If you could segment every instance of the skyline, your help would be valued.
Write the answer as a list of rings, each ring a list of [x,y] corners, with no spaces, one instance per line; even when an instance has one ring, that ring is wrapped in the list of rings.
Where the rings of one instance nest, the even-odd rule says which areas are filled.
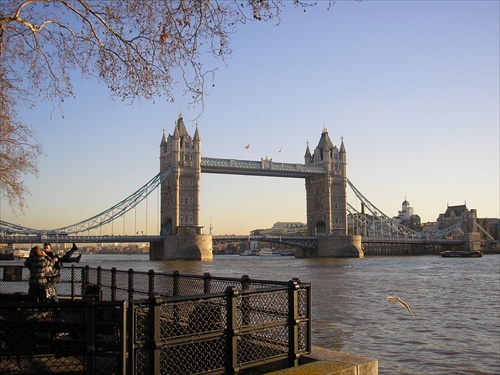
[[[433,221],[450,206],[466,204],[469,209],[477,209],[478,217],[500,218],[499,157],[499,2],[337,2],[329,11],[322,3],[303,12],[290,6],[285,9],[279,26],[256,22],[240,25],[231,42],[233,52],[226,65],[220,64],[214,82],[208,82],[204,109],[191,107],[179,84],[177,101],[171,104],[160,98],[131,104],[111,100],[106,88],[92,79],[83,80],[74,74],[75,99],[68,99],[63,105],[64,116],[49,103],[36,103],[34,110],[20,109],[21,118],[35,129],[46,154],[39,159],[39,179],[27,175],[26,182],[31,195],[26,197],[25,215],[16,215],[2,198],[0,209],[0,220],[38,229],[53,229],[76,223],[102,212],[130,195],[159,172],[159,146],[164,128],[167,135],[172,132],[180,110],[191,136],[197,120],[202,144],[202,156],[254,160],[269,157],[275,162],[303,163],[307,141],[312,152],[318,143],[323,127],[327,128],[333,143],[338,146],[343,138],[347,153],[348,178],[373,204],[390,217],[396,216],[406,198],[424,222]],[[294,179],[201,174],[201,222],[207,234],[212,224],[215,234],[245,234],[253,229],[270,227],[277,221],[306,221],[304,180]],[[152,233],[157,227],[156,197],[149,197],[146,224],[143,212],[134,219],[127,218],[126,226]],[[348,201],[356,206],[354,194],[349,189]]]

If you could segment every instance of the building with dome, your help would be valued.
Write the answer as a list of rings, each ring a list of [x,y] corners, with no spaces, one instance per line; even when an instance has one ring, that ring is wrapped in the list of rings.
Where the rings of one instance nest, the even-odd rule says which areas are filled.
[[[394,222],[401,225],[414,230],[420,231],[422,230],[421,219],[418,215],[414,214],[414,208],[410,206],[410,204],[406,199],[402,203],[402,210],[398,211],[398,215],[392,218]]]

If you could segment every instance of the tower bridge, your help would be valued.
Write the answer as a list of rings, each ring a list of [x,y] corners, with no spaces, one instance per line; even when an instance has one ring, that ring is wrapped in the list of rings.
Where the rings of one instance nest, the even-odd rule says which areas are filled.
[[[475,210],[471,210],[446,228],[435,228],[422,232],[417,232],[397,224],[365,198],[347,178],[347,154],[342,138],[340,147],[334,146],[325,127],[322,132],[318,144],[312,153],[307,143],[303,164],[278,162],[265,158],[258,161],[201,157],[201,141],[197,124],[193,137],[187,131],[180,114],[173,132],[167,136],[164,131],[160,146],[160,172],[136,192],[107,210],[81,222],[57,229],[42,231],[0,221],[0,243],[33,242],[150,242],[150,259],[190,259],[207,260],[212,258],[212,246],[228,240],[248,240],[249,236],[215,236],[203,233],[200,221],[200,175],[205,173],[300,178],[305,180],[307,233],[305,237],[296,236],[262,237],[263,241],[284,243],[297,248],[296,257],[363,257],[362,243],[386,243],[463,245],[469,248],[476,246]],[[156,236],[81,236],[80,234],[112,222],[134,208],[160,185],[161,189],[160,214],[160,233]],[[361,212],[347,202],[347,188],[352,190],[361,204]]]

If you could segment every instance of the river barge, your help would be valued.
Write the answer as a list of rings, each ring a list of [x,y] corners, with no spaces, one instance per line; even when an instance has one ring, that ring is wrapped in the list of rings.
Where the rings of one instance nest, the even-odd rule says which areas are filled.
[[[458,258],[456,257],[465,258],[471,258],[482,257],[483,253],[482,252],[478,250],[474,251],[457,251],[449,250],[440,253],[441,257],[449,257]]]

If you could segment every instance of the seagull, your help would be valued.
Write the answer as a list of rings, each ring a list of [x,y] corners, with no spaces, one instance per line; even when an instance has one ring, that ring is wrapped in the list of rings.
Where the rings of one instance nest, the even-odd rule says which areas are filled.
[[[388,296],[387,299],[389,302],[396,303],[400,303],[415,319],[415,315],[412,312],[408,304],[398,297],[390,296]]]

